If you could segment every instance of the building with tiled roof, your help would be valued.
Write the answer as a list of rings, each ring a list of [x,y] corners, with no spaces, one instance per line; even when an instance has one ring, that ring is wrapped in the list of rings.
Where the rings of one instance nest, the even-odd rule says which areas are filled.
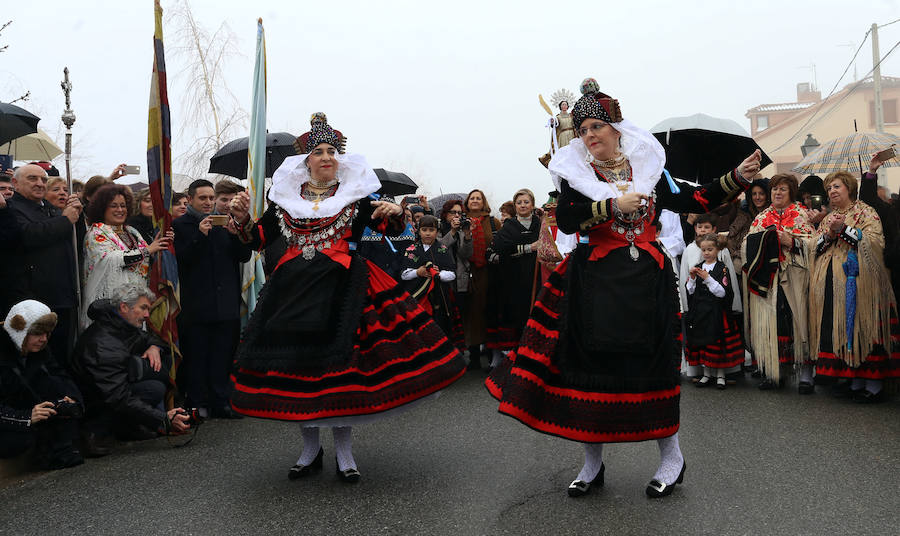
[[[745,115],[750,121],[751,135],[773,160],[773,164],[763,170],[764,175],[771,176],[777,173],[788,172],[803,159],[801,148],[809,134],[822,145],[832,139],[852,134],[855,128],[861,132],[875,132],[873,80],[869,78],[849,84],[823,101],[820,92],[807,83],[797,84],[797,102],[766,104],[761,104],[747,110]],[[900,78],[882,76],[882,102],[884,115],[885,131],[900,136],[900,118],[898,114],[898,102],[900,98]],[[886,168],[887,184],[892,193],[900,191],[900,168]],[[859,174],[858,164],[849,171]]]

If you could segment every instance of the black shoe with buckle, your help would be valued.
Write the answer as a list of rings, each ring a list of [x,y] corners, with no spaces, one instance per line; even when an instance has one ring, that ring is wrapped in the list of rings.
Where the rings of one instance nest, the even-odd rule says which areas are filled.
[[[694,384],[695,387],[700,388],[707,387],[711,382],[711,377],[709,376],[703,376],[701,379]]]
[[[883,396],[884,390],[882,389],[877,393],[873,393],[865,389],[857,391],[853,396],[853,401],[858,403],[865,404],[873,404],[882,402],[884,400]]]
[[[361,473],[355,468],[349,468],[342,471],[337,463],[337,459],[335,459],[336,467],[336,472],[340,480],[345,483],[355,483],[359,481],[361,477]]]
[[[683,462],[683,465],[678,477],[674,484],[665,484],[655,479],[651,481],[645,490],[646,495],[651,498],[659,498],[667,496],[671,494],[677,484],[681,484],[683,481],[686,468],[686,462]]]
[[[288,480],[296,480],[310,475],[313,470],[321,470],[323,466],[323,461],[324,451],[321,446],[315,458],[311,464],[307,465],[302,465],[298,464],[293,466],[289,471],[288,476]]]
[[[604,482],[605,465],[601,462],[601,467],[598,473],[592,481],[588,482],[576,479],[569,486],[567,490],[569,497],[580,497],[589,493],[592,485],[603,486]]]

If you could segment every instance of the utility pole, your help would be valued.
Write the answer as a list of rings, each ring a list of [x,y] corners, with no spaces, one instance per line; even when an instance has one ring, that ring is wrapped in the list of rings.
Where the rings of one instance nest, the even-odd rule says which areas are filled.
[[[878,35],[878,23],[873,23],[871,27],[871,31],[873,51],[873,77],[874,99],[874,115],[876,132],[880,133],[884,133],[884,120],[881,87],[880,55]],[[887,186],[885,173],[881,167],[878,171],[878,184],[881,186]]]

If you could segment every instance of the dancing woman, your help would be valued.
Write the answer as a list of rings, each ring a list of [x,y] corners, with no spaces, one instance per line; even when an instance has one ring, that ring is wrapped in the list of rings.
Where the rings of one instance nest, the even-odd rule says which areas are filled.
[[[556,222],[563,233],[579,233],[579,245],[549,277],[537,299],[517,350],[485,382],[491,394],[500,400],[500,411],[539,431],[584,443],[586,464],[567,490],[574,497],[586,494],[592,485],[603,485],[602,444],[658,439],[662,462],[645,491],[649,497],[667,496],[684,477],[685,463],[678,443],[680,335],[679,300],[671,261],[657,242],[655,224],[663,207],[676,212],[704,213],[739,196],[759,168],[760,152],[755,152],[734,170],[701,188],[668,181],[663,172],[665,151],[652,135],[622,117],[618,101],[600,92],[595,79],[582,82],[582,96],[572,109],[578,137],[555,154],[548,168],[560,193]]]
[[[289,245],[263,289],[236,356],[232,405],[236,411],[249,416],[301,422],[303,452],[288,474],[292,481],[322,468],[324,451],[320,446],[319,429],[327,426],[333,429],[338,477],[345,482],[356,482],[361,477],[352,455],[351,426],[366,422],[439,391],[463,375],[465,362],[448,338],[422,308],[375,264],[356,255],[354,248],[365,226],[389,236],[403,231],[402,209],[395,204],[371,198],[381,185],[362,155],[342,154],[342,136],[328,125],[324,116],[316,114],[310,132],[300,138],[303,155],[288,157],[274,174],[268,209],[256,223],[249,219],[249,196],[242,192],[233,201],[232,212],[241,240],[260,250],[280,235]]]

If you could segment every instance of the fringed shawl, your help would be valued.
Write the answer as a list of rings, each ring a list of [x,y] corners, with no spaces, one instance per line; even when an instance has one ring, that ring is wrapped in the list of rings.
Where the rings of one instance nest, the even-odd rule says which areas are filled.
[[[807,296],[809,285],[810,247],[809,242],[815,232],[807,218],[805,209],[798,203],[793,203],[780,212],[770,206],[755,217],[742,243],[742,257],[745,261],[745,275],[742,287],[744,300],[748,310],[744,316],[745,332],[762,371],[770,378],[777,382],[780,378],[777,324],[779,286],[783,291],[793,315],[793,344],[795,359],[803,359],[809,354],[807,311]],[[765,292],[748,292],[748,288],[752,283],[748,269],[754,267],[764,274],[769,283]],[[796,238],[801,238],[799,250],[781,245],[776,235],[778,230],[788,232]],[[779,245],[774,248],[765,248],[773,241]]]
[[[856,201],[845,215],[844,223],[849,227],[857,229],[862,233],[857,245],[860,274],[857,279],[857,297],[852,348],[848,349],[846,330],[846,277],[842,266],[852,246],[844,240],[838,238],[831,242],[815,260],[811,275],[809,306],[811,322],[810,339],[814,351],[818,352],[823,313],[832,315],[832,344],[834,354],[852,367],[857,367],[864,362],[875,344],[884,344],[890,352],[890,318],[892,311],[896,311],[890,279],[883,261],[884,239],[881,221],[876,212],[871,206],[861,201]],[[829,265],[832,271],[833,307],[831,311],[824,311],[825,285]],[[822,221],[810,247],[814,248],[823,237],[834,220],[834,211]]]

